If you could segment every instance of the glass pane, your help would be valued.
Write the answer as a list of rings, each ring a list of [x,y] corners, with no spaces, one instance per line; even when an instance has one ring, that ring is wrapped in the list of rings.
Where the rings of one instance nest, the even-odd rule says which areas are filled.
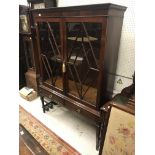
[[[67,64],[69,75],[68,73],[69,85],[69,93],[75,96],[85,100],[93,104],[96,104],[97,90],[97,82],[99,71],[98,67],[99,65],[99,54],[101,35],[101,23],[91,23],[75,22],[77,23],[74,22],[70,23],[66,23],[67,27],[67,53],[68,51],[67,60]]]
[[[38,23],[39,29],[40,42],[41,56],[43,77],[42,77],[44,82],[46,82],[58,88],[63,89],[62,80],[62,58],[61,51],[60,32],[60,24],[55,22],[40,22]]]

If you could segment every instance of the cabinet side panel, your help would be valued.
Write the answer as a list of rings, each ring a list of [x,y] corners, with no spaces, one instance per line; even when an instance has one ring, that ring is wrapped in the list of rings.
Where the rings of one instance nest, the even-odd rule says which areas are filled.
[[[110,76],[116,73],[117,66],[118,54],[120,42],[121,32],[122,28],[123,18],[121,17],[115,17],[113,16],[108,18],[107,33],[107,42],[105,55],[104,60],[104,69],[105,79],[106,93],[106,97],[111,98],[112,96],[113,89],[115,80],[115,78],[114,76]]]

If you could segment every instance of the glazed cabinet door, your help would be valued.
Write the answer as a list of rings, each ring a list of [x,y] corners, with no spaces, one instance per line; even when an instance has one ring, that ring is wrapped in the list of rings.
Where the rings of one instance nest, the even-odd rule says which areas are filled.
[[[46,84],[51,86],[55,89],[57,89],[61,91],[63,91],[63,78],[62,67],[63,57],[62,46],[61,21],[60,19],[53,19],[53,20],[50,18],[38,18],[38,20],[36,20],[37,26],[37,36],[39,48],[40,64],[40,74],[43,84]]]
[[[103,67],[100,61],[101,60],[103,56],[102,52],[104,51],[103,46],[103,40],[106,40],[101,38],[105,37],[103,29],[104,25],[103,22],[103,18],[67,18],[65,19],[66,35],[65,34],[66,38],[65,37],[66,45],[66,52],[67,77],[68,89],[67,93],[69,96],[74,98],[85,104],[89,105],[93,107],[97,107],[98,106],[100,101],[99,96],[100,85],[101,71]]]

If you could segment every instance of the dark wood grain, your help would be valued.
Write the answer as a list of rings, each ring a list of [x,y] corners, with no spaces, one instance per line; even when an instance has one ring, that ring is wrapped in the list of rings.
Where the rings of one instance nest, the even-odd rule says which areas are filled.
[[[19,151],[20,155],[35,155],[33,154],[38,155],[49,155],[45,149],[38,143],[26,129],[21,125],[19,125]]]
[[[126,7],[109,3],[101,4],[78,6],[64,7],[40,9],[31,9],[30,11],[32,18],[33,24],[35,28],[34,38],[35,52],[35,60],[37,72],[40,76],[39,88],[39,92],[40,96],[44,96],[52,99],[61,103],[68,108],[72,110],[88,117],[96,121],[97,133],[97,148],[99,148],[100,133],[101,127],[102,110],[100,110],[101,106],[105,104],[109,100],[112,98],[112,92],[113,90],[115,77],[109,78],[108,73],[110,72],[115,73],[116,71],[120,39],[124,13]],[[72,88],[69,77],[70,71],[68,66],[66,72],[62,73],[61,90],[57,84],[52,86],[51,82],[44,81],[46,71],[42,63],[41,56],[42,51],[41,48],[41,44],[40,33],[39,29],[38,24],[43,22],[46,23],[51,23],[56,22],[60,24],[60,36],[61,56],[61,60],[65,65],[68,64],[68,60],[67,60],[69,53],[67,42],[67,28],[66,23],[81,23],[83,24],[84,32],[87,33],[83,23],[98,23],[101,24],[101,30],[100,34],[101,36],[99,50],[99,59],[97,68],[93,68],[98,72],[97,77],[97,82],[94,84],[97,89],[97,96],[93,105],[91,101],[83,99],[78,92],[71,94],[70,88]],[[92,54],[95,54],[89,39],[87,44],[91,47]],[[84,71],[86,63],[80,68]],[[90,98],[95,94],[89,94]],[[81,71],[82,74],[87,74],[85,73]],[[109,87],[111,92],[108,91]],[[79,76],[77,80],[80,80]],[[88,36],[88,34],[85,35]],[[73,80],[76,81],[76,79]]]

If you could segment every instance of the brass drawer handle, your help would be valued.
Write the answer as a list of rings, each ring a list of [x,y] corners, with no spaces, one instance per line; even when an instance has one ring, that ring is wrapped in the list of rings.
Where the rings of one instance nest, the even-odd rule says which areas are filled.
[[[52,97],[52,95],[49,95],[50,100]]]

